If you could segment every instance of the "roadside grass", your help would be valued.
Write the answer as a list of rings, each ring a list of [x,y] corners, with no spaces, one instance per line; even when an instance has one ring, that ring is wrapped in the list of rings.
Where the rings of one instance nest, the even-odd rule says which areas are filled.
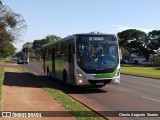
[[[46,88],[42,88],[51,96],[59,103],[65,108],[74,116],[78,119],[76,120],[102,120],[105,118],[103,118],[93,111],[85,106],[79,102],[75,100],[66,94],[59,90],[53,89],[54,88],[50,88],[44,87]]]
[[[4,75],[4,69],[0,67],[0,111],[2,111],[2,88]]]
[[[12,61],[7,59],[0,59],[0,64],[13,64],[16,63]]]
[[[76,117],[77,120],[104,120],[107,119],[100,116],[100,115],[93,111],[89,108],[72,98],[62,91],[57,89],[50,85],[49,79],[48,82],[46,79],[36,76],[33,74],[29,72],[26,69],[20,68],[19,69],[28,76],[25,77],[28,77],[33,80],[36,81],[37,86],[43,87],[41,88],[51,96],[59,103],[65,108],[75,117]]]
[[[160,67],[150,67],[138,66],[124,65],[125,66],[121,66],[121,73],[126,74],[134,75],[139,76],[145,77],[154,78],[160,79]]]

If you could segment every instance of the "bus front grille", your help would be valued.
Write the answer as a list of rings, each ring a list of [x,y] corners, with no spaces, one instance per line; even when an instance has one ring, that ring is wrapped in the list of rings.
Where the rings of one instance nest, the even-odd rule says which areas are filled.
[[[98,83],[110,84],[108,83],[110,83],[112,79],[105,79],[103,80],[88,80],[89,83],[95,85]]]

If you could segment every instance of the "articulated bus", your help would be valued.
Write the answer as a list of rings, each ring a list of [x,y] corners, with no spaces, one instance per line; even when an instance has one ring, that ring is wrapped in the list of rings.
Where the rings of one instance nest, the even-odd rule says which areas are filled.
[[[112,34],[93,33],[90,33],[86,34],[75,34],[67,37],[63,39],[52,42],[42,46],[43,68],[44,71],[48,76],[59,79],[59,80],[63,80],[65,83],[70,84],[77,86],[78,86],[101,87],[106,85],[107,84],[112,83],[116,83],[116,84],[120,83],[120,64],[119,49],[118,42],[116,36]]]

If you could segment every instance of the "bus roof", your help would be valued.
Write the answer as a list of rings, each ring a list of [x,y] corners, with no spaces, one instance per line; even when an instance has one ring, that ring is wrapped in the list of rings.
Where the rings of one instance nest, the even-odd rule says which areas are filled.
[[[85,35],[83,36],[87,35],[85,36],[94,35],[101,35],[99,36],[103,35],[101,36],[106,35],[111,36],[115,36],[115,34],[108,34],[96,32],[97,33],[93,32],[90,32],[92,33],[83,33],[70,35],[62,39],[48,43],[42,46],[42,49],[52,45],[55,45],[64,41],[68,40],[73,39],[77,36],[80,36]]]
[[[63,39],[62,39],[55,41],[50,42],[44,45],[42,45],[42,49],[52,45],[58,44],[59,43],[65,41],[64,37]]]
[[[110,34],[102,33],[98,33],[90,32],[92,33],[87,33],[75,34],[73,35],[104,35],[115,36],[115,34]]]

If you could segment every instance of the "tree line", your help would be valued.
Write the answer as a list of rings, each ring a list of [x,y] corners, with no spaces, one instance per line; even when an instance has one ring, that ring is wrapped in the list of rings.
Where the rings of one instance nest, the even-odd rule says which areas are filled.
[[[160,48],[160,30],[154,30],[148,33],[148,34],[142,31],[134,29],[129,29],[118,33],[117,35],[119,39],[119,45],[122,50],[122,52],[123,56],[127,56],[132,54],[133,53],[137,54],[137,56],[143,56],[147,59],[145,60],[149,60],[149,58],[151,54],[155,54],[154,50],[158,50],[156,49]]]
[[[25,21],[21,15],[16,13],[9,8],[8,6],[3,5],[1,6],[0,7],[0,58],[5,58],[15,53],[16,48],[13,45],[14,42],[20,42],[21,38],[21,34],[22,36],[24,31],[25,31],[26,27]]]

